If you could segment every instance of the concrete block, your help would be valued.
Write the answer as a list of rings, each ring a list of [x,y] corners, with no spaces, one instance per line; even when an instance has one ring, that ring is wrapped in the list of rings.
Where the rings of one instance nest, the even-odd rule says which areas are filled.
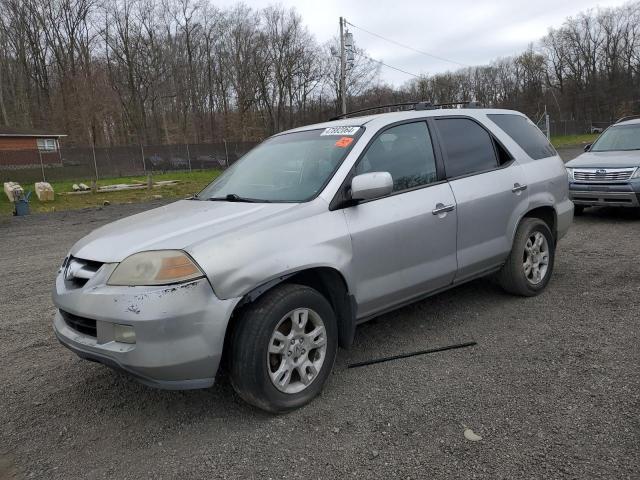
[[[35,191],[38,198],[41,202],[50,201],[54,201],[54,191],[51,185],[47,182],[35,182]]]
[[[4,191],[10,202],[14,202],[22,195],[24,194],[24,189],[18,183],[14,182],[4,182]]]

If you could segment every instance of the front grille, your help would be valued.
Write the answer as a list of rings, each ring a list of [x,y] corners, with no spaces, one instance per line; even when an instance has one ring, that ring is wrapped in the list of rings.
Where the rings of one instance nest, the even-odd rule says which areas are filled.
[[[64,270],[64,277],[70,287],[80,288],[86,284],[96,273],[102,267],[103,263],[94,261],[81,259],[73,257],[69,257]]]
[[[583,182],[596,183],[623,182],[629,180],[635,171],[635,168],[612,168],[608,169],[574,169],[573,175],[575,181]]]
[[[97,337],[97,332],[96,321],[88,318],[82,317],[60,310],[60,314],[67,325],[74,330],[80,333],[93,337]]]

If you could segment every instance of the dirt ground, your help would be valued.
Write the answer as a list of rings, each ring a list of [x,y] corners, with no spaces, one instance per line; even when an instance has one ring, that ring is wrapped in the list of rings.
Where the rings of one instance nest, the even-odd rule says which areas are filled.
[[[509,297],[490,281],[480,280],[386,315],[358,328],[353,349],[339,352],[337,364],[322,395],[305,408],[283,416],[271,416],[244,405],[225,380],[208,390],[179,392],[153,390],[100,365],[81,360],[57,343],[50,326],[54,311],[50,296],[56,269],[72,244],[97,226],[158,204],[139,204],[0,220],[0,291],[2,295],[0,342],[0,478],[87,479],[215,478],[640,478],[640,323],[640,214],[595,208],[579,218],[559,246],[553,279],[544,294],[534,298]],[[358,361],[475,340],[477,346],[351,369],[346,365]],[[462,435],[466,426],[483,438],[472,443]]]

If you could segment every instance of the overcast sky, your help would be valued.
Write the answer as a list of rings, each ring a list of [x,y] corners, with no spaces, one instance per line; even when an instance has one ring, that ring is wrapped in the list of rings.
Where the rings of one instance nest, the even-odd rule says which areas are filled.
[[[257,8],[276,3],[295,7],[302,16],[305,24],[321,43],[337,35],[340,15],[357,26],[431,54],[469,65],[485,64],[498,57],[516,54],[524,50],[530,42],[535,42],[547,33],[548,28],[561,26],[565,18],[591,8],[616,6],[624,4],[625,0],[447,0],[368,0],[297,0],[252,0],[245,3]],[[351,28],[356,44],[366,49],[373,58],[415,74],[431,74],[459,68],[457,64],[433,59],[387,42],[355,28]],[[381,66],[381,80],[398,85],[412,77]],[[214,0],[213,4],[228,6],[237,3],[231,0]]]

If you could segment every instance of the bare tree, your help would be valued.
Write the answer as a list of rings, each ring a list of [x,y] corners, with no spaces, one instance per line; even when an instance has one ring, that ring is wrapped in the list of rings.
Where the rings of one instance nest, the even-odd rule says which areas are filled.
[[[194,142],[229,140],[255,140],[296,125],[322,120],[338,112],[341,101],[339,83],[340,64],[337,54],[337,39],[320,46],[295,10],[276,5],[258,10],[241,3],[229,8],[217,8],[208,0],[0,0],[0,125],[50,127],[69,133],[69,143]],[[498,59],[486,65],[412,79],[398,88],[380,83],[380,64],[359,47],[347,72],[347,101],[349,109],[410,100],[439,102],[476,100],[488,105],[518,109],[534,117],[547,108],[556,117],[584,125],[593,120],[611,120],[623,114],[640,112],[640,0],[617,8],[590,10],[568,19],[518,56]]]

